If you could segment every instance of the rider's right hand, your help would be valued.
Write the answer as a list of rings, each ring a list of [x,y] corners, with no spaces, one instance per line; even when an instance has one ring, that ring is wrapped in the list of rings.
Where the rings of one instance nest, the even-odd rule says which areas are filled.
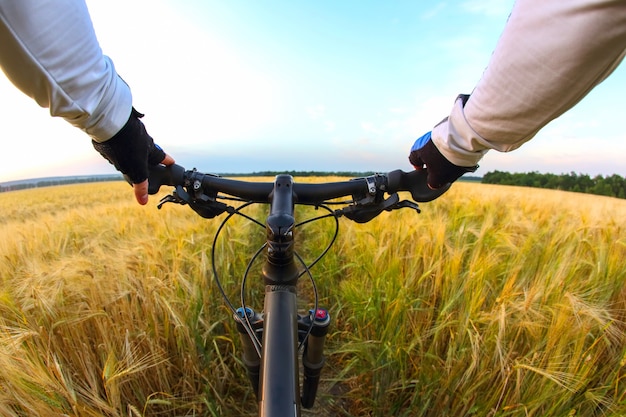
[[[159,146],[155,144],[152,138],[147,132],[140,118],[144,116],[133,108],[130,116],[127,122],[121,130],[109,140],[102,142],[92,141],[94,148],[131,182],[134,189],[134,193],[138,203],[144,205],[148,202],[148,167],[160,164],[171,165],[175,162],[173,158],[165,153]]]
[[[416,170],[420,170],[425,169],[427,173],[427,183],[428,187],[434,190],[439,189],[456,181],[459,177],[468,172],[474,172],[479,166],[467,167],[457,166],[446,159],[438,149],[432,140],[430,131],[416,140],[412,148],[409,156],[409,160]]]

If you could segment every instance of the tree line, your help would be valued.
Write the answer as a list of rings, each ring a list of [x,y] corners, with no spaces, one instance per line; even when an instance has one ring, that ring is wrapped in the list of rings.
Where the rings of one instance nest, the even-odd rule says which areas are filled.
[[[562,190],[614,197],[623,199],[626,198],[626,179],[616,174],[609,176],[603,176],[599,175],[592,177],[586,174],[579,174],[572,172],[568,174],[542,174],[537,172],[519,173],[512,173],[500,171],[493,171],[485,174],[482,179],[482,183],[521,186]]]
[[[0,184],[0,193],[3,192],[20,190],[33,188],[37,188],[60,185],[65,185],[79,183],[102,182],[109,181],[124,180],[121,175],[114,174],[114,175],[77,176],[59,177],[35,179],[30,180],[14,181]]]

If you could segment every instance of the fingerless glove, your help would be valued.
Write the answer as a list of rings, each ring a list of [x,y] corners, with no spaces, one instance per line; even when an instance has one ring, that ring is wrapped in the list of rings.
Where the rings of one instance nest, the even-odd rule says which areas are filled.
[[[428,186],[433,189],[437,189],[455,181],[461,176],[468,172],[474,172],[479,166],[467,167],[463,167],[453,164],[444,157],[432,141],[430,132],[418,139],[413,146],[409,156],[409,160],[416,169],[426,169]]]
[[[165,157],[165,153],[159,146],[155,144],[152,138],[147,132],[144,125],[140,120],[144,115],[140,113],[133,108],[130,116],[127,122],[118,133],[108,140],[103,142],[97,142],[92,140],[93,147],[119,171],[129,178],[134,185],[142,182],[148,178],[148,167],[151,165],[157,165],[162,162]]]

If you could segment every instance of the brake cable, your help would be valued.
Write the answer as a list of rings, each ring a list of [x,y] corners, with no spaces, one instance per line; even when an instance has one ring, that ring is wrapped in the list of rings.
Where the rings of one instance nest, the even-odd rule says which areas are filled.
[[[312,222],[331,217],[335,219],[335,231],[329,243],[319,256],[312,262],[308,265],[298,253],[294,252],[295,256],[304,269],[298,274],[298,278],[307,273],[313,289],[314,305],[314,311],[317,311],[319,298],[316,283],[310,269],[316,264],[326,255],[337,239],[339,228],[337,212],[332,210],[324,204],[316,204],[315,208],[322,208],[328,211],[328,214],[311,218],[296,224],[294,228],[302,226]],[[256,202],[247,202],[229,212],[227,216],[221,223],[215,234],[211,251],[211,261],[214,280],[223,299],[233,314],[236,314],[236,310],[221,283],[220,276],[217,270],[215,257],[216,253],[216,243],[222,231],[229,220],[235,215],[239,215],[261,227],[266,227],[262,223],[250,216],[242,212],[243,209],[255,203]],[[249,273],[255,261],[266,247],[268,243],[264,243],[255,253],[249,261],[243,276],[240,291],[240,296],[241,306],[246,312],[245,291],[245,287]],[[261,343],[247,315],[244,315],[245,330],[252,341],[257,354],[261,356]],[[312,322],[298,348],[299,350],[312,330],[313,324]],[[231,200],[242,201],[244,200],[230,198]]]

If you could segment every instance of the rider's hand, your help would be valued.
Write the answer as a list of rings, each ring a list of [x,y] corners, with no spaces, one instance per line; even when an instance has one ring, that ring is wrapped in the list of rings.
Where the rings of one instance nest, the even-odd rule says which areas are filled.
[[[438,189],[457,180],[459,177],[468,172],[474,172],[479,166],[467,167],[463,167],[455,165],[446,159],[436,147],[431,138],[431,132],[429,132],[416,140],[412,148],[409,156],[409,160],[414,167],[418,170],[426,169],[427,173],[427,183],[429,188],[434,189]]]
[[[139,119],[144,116],[133,108],[129,119],[122,129],[110,139],[104,142],[92,141],[93,147],[119,171],[124,174],[133,185],[135,196],[139,204],[145,205],[148,200],[148,166],[161,164],[170,165],[175,162],[173,158],[165,153],[159,146],[155,144],[152,138],[147,132],[143,123]]]

